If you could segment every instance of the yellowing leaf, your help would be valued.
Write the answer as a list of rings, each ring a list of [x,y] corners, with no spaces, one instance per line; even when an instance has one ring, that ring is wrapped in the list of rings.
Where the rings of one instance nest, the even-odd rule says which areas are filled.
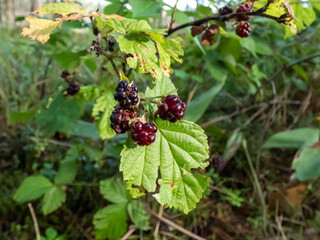
[[[63,22],[61,21],[54,21],[46,19],[40,19],[36,17],[32,16],[27,16],[26,19],[30,24],[30,26],[28,27],[23,28],[21,35],[24,36],[29,37],[33,40],[37,39],[40,43],[44,43],[48,41],[53,30],[57,27],[61,28],[61,26]]]
[[[61,3],[47,4],[33,12],[33,14],[45,15],[48,14],[59,14],[63,16],[63,17],[68,15],[72,13],[87,14],[87,12],[83,9],[81,8],[73,2],[65,2]]]

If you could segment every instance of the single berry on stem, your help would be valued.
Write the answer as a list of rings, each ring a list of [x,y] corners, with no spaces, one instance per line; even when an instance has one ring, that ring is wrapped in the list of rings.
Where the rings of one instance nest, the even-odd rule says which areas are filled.
[[[134,122],[132,126],[132,138],[138,145],[143,146],[147,146],[153,143],[155,140],[156,135],[155,134],[157,131],[157,126],[153,123],[144,123],[137,121],[139,122]]]
[[[129,129],[129,120],[130,120],[136,117],[137,114],[136,114],[134,110],[130,109],[125,109],[119,106],[116,106],[110,117],[111,123],[111,128],[114,129],[114,130],[117,135],[122,134],[128,131]]]
[[[249,23],[245,21],[246,22],[239,22],[239,23],[236,28],[236,34],[242,38],[245,38],[249,36],[251,30],[250,25]]]
[[[182,119],[184,116],[186,109],[186,105],[185,103],[181,101],[179,97],[175,95],[169,95],[164,99],[162,99],[162,104],[159,105],[158,108],[159,117],[164,120],[168,120],[171,122],[175,122]]]

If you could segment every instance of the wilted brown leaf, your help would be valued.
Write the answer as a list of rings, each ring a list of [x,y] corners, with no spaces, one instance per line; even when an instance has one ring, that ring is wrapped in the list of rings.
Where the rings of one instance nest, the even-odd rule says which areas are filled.
[[[23,28],[21,35],[24,36],[29,37],[33,40],[37,39],[40,43],[44,43],[48,41],[53,30],[57,27],[61,27],[62,23],[62,21],[54,21],[46,19],[40,19],[36,17],[32,16],[27,16],[26,19],[30,24],[30,26],[28,27]]]
[[[198,26],[192,26],[191,31],[191,35],[194,37],[202,33],[205,29],[206,28],[202,25]]]

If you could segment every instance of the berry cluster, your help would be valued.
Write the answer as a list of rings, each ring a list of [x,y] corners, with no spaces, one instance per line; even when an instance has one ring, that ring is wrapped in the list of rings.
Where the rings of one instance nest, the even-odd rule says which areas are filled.
[[[237,24],[236,30],[236,34],[241,37],[244,38],[249,36],[251,29],[250,30],[250,25],[248,21],[249,20],[249,16],[245,14],[240,14],[242,15],[236,16],[236,20],[240,23]],[[252,7],[248,4],[243,4],[238,7],[236,12],[239,13],[247,13],[252,11]]]
[[[247,22],[239,22],[239,23],[236,28],[236,34],[241,37],[243,38],[248,37],[251,30],[250,28],[250,24]]]
[[[160,118],[164,120],[168,120],[171,122],[176,122],[177,120],[181,120],[184,116],[186,110],[186,106],[184,102],[182,102],[178,96],[174,95],[168,95],[164,100],[163,98],[162,103],[159,107],[158,105],[158,110]]]
[[[116,106],[110,117],[111,123],[111,128],[114,129],[114,130],[117,135],[122,134],[128,131],[129,129],[129,121],[137,116],[134,110],[130,108],[129,109],[125,109],[119,106]]]
[[[70,74],[67,70],[65,70],[61,73],[61,77],[64,78],[64,79],[69,85],[67,89],[66,88],[66,93],[69,95],[74,95],[78,93],[80,89],[79,85],[75,82],[75,80],[74,76]]]
[[[129,85],[127,81],[120,81],[116,88],[116,92],[117,91],[114,96],[114,99],[119,102],[120,106],[124,108],[130,108],[130,107],[135,105],[139,103],[138,91],[137,87],[133,83]]]
[[[227,6],[223,6],[225,7],[219,9],[219,14],[222,15],[227,15],[232,13],[233,11],[233,9]]]
[[[155,141],[155,134],[157,131],[157,126],[153,123],[149,123],[135,122],[132,127],[132,138],[138,145],[143,146],[147,146],[151,144]]]

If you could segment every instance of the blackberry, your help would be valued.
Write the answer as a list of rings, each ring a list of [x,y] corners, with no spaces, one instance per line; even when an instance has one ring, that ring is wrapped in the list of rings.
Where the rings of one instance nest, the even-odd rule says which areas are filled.
[[[80,89],[79,85],[73,82],[69,82],[69,86],[67,90],[66,90],[68,95],[74,95],[78,93]]]
[[[229,6],[224,6],[224,7],[219,9],[219,14],[222,15],[227,15],[232,13],[233,11],[233,9],[228,7]]]
[[[244,38],[248,37],[251,30],[250,25],[248,22],[241,22],[237,25],[236,30],[236,34],[242,38]]]
[[[177,120],[181,120],[184,116],[186,110],[186,106],[184,102],[182,102],[178,96],[174,95],[169,95],[163,100],[163,104],[159,106],[158,105],[158,110],[160,118],[164,120],[168,120],[171,122],[176,122]]]
[[[120,106],[124,108],[130,108],[130,107],[135,105],[139,103],[138,91],[137,87],[133,83],[129,85],[127,81],[120,81],[116,88],[116,92],[117,91],[114,96],[114,99],[119,102]]]
[[[63,72],[62,70],[61,77],[65,79],[66,78],[71,75],[70,74],[67,70],[64,70]]]
[[[239,13],[244,13],[251,12],[251,10],[252,10],[250,5],[248,4],[243,4],[238,7],[236,12]],[[247,21],[249,20],[249,16],[244,14],[242,15],[236,16],[236,20],[239,21]]]
[[[122,134],[128,131],[129,129],[129,120],[130,120],[136,117],[136,113],[131,109],[124,109],[121,107],[120,106],[116,106],[110,117],[111,123],[111,128],[114,129],[114,130],[117,135]]]
[[[155,140],[156,135],[155,134],[157,131],[157,126],[153,123],[148,123],[136,122],[133,124],[132,131],[132,138],[138,145],[143,146],[147,146],[153,143]]]

